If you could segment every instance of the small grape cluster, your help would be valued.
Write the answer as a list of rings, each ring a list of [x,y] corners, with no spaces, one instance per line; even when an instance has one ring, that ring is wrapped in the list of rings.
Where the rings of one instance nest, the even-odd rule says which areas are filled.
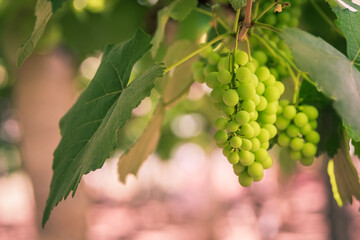
[[[279,131],[277,142],[280,146],[289,148],[290,154],[290,158],[294,160],[299,160],[304,165],[310,165],[313,163],[314,157],[317,151],[317,145],[320,140],[320,136],[316,130],[317,124],[318,111],[314,106],[308,105],[302,105],[296,106],[291,104],[286,100],[281,100],[277,112],[277,118],[276,125]]]
[[[260,181],[263,177],[263,170],[272,167],[273,161],[266,150],[269,148],[269,140],[275,137],[277,133],[275,125],[277,118],[276,114],[278,105],[278,100],[284,91],[284,85],[280,82],[276,80],[267,67],[262,66],[263,60],[259,59],[250,62],[247,52],[237,50],[234,54],[227,53],[223,57],[209,48],[201,53],[202,59],[194,64],[192,68],[194,79],[198,82],[205,82],[208,87],[213,88],[210,95],[213,102],[214,109],[221,111],[225,117],[218,118],[215,122],[215,127],[217,131],[214,135],[214,139],[217,145],[223,148],[223,153],[233,166],[234,172],[239,178],[239,183],[243,186],[250,186],[253,181]]]

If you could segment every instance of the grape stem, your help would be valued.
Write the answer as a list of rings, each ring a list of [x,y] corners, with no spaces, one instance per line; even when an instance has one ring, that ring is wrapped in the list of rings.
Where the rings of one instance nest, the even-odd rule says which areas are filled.
[[[234,33],[226,33],[221,35],[220,35],[210,41],[188,55],[171,65],[164,69],[164,74],[168,72],[173,68],[174,68],[188,60],[198,54],[205,49],[215,43],[219,41],[228,37],[233,37],[234,35]]]
[[[285,6],[289,6],[289,3],[284,2],[280,2],[276,0],[277,1],[275,1],[271,4],[258,15],[255,18],[253,22],[255,23],[264,15],[275,5],[278,4],[284,4]]]
[[[246,36],[246,35],[252,24],[251,21],[252,1],[252,0],[247,0],[245,15],[245,17],[244,21],[242,25],[242,28],[238,36],[238,38],[241,42]]]
[[[271,25],[263,23],[255,23],[254,27],[257,28],[263,28],[274,32],[278,34],[282,33],[281,32],[281,30]]]
[[[213,13],[208,11],[201,8],[196,8],[195,10],[198,12],[208,16],[212,17],[223,27],[229,32],[231,30],[224,20],[217,16],[214,17],[214,13],[213,15]]]

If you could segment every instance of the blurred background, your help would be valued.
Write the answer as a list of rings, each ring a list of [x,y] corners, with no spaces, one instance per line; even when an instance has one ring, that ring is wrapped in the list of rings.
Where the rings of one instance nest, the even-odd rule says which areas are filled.
[[[34,11],[36,0],[21,1],[0,0],[0,240],[83,240],[117,240],[122,239],[153,240],[171,239],[178,240],[230,240],[234,239],[249,240],[265,239],[288,240],[323,240],[360,240],[360,224],[359,203],[339,208],[333,198],[326,171],[327,161],[319,157],[311,167],[302,167],[292,164],[278,164],[279,149],[274,148],[270,151],[275,163],[270,170],[265,171],[264,179],[249,188],[241,188],[231,166],[212,141],[213,128],[212,124],[217,115],[211,108],[209,90],[205,85],[193,84],[187,97],[167,112],[158,148],[142,166],[137,177],[128,176],[126,186],[117,181],[116,164],[121,151],[105,163],[103,168],[85,176],[74,198],[62,202],[54,209],[45,229],[41,229],[40,222],[47,197],[52,173],[52,154],[60,139],[58,122],[92,79],[101,60],[102,50],[108,44],[127,40],[140,26],[152,35],[157,25],[157,11],[171,2],[163,0],[70,0],[58,11],[50,22],[35,52],[20,69],[15,68],[16,53],[18,48],[31,32],[35,22]],[[160,58],[171,43],[179,39],[197,41],[212,27],[212,17],[194,10],[183,22],[179,23],[170,20],[166,26],[166,38],[160,49]],[[127,149],[136,139],[146,125],[155,106],[156,97],[155,93],[141,103],[119,136],[122,151]],[[299,27],[321,36],[340,50],[345,51],[345,41],[324,26],[324,21],[315,13],[310,4],[305,3]],[[233,12],[229,6],[225,6],[225,19],[233,19]],[[326,2],[318,1],[323,10],[333,18]],[[200,7],[211,9],[208,1],[199,1]],[[359,170],[360,160],[354,159],[355,164]]]

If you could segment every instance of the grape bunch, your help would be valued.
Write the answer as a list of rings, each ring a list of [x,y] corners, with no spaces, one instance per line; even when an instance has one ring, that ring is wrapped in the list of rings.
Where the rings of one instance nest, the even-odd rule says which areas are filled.
[[[277,112],[277,117],[276,126],[279,131],[277,142],[280,146],[288,148],[290,152],[290,158],[294,160],[299,160],[302,164],[307,166],[312,164],[317,150],[317,145],[320,140],[320,136],[316,130],[317,126],[317,122],[318,112],[316,108],[310,105],[304,105],[296,106],[291,104],[286,100],[281,100]]]
[[[217,131],[214,135],[214,139],[217,145],[223,148],[223,153],[232,165],[235,173],[239,178],[239,183],[245,187],[251,185],[253,181],[260,181],[263,177],[263,170],[272,167],[273,161],[266,150],[269,148],[269,140],[277,135],[277,130],[274,124],[277,119],[278,100],[284,91],[284,85],[276,79],[266,66],[263,66],[264,61],[259,54],[258,60],[253,58],[251,62],[246,52],[237,50],[234,54],[230,52],[221,55],[209,47],[200,54],[202,59],[194,64],[192,68],[194,80],[201,83],[205,82],[212,90],[210,95],[212,100],[214,109],[223,113],[223,117],[218,118],[215,122],[215,127]]]

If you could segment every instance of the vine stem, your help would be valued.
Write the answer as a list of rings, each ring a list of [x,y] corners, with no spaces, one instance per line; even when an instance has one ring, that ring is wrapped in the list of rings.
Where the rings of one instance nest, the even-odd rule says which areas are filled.
[[[201,47],[183,58],[171,65],[164,69],[164,73],[170,72],[169,71],[173,68],[174,68],[188,60],[198,54],[209,46],[225,38],[234,36],[234,33],[227,33],[220,35],[210,41]]]
[[[251,18],[252,4],[252,0],[247,0],[246,8],[245,17],[242,28],[238,36],[238,38],[240,41],[244,39],[245,38],[247,33],[251,26]]]
[[[240,14],[241,9],[238,9],[236,13],[235,21],[234,24],[233,28],[233,32],[236,32],[238,28],[238,26]]]
[[[281,34],[281,30],[271,25],[263,23],[254,23],[256,24],[252,27],[257,28],[263,28],[274,32],[279,34],[280,32]]]
[[[256,17],[254,20],[255,24],[265,13],[266,15],[266,11],[267,13],[274,5],[278,3],[279,2],[275,1],[271,4],[258,15]]]
[[[228,25],[229,24],[226,24],[224,20],[217,16],[215,16],[215,20],[223,27],[228,31],[230,31],[231,30]],[[194,9],[198,12],[211,17],[214,17],[212,13],[206,10],[199,8]]]

